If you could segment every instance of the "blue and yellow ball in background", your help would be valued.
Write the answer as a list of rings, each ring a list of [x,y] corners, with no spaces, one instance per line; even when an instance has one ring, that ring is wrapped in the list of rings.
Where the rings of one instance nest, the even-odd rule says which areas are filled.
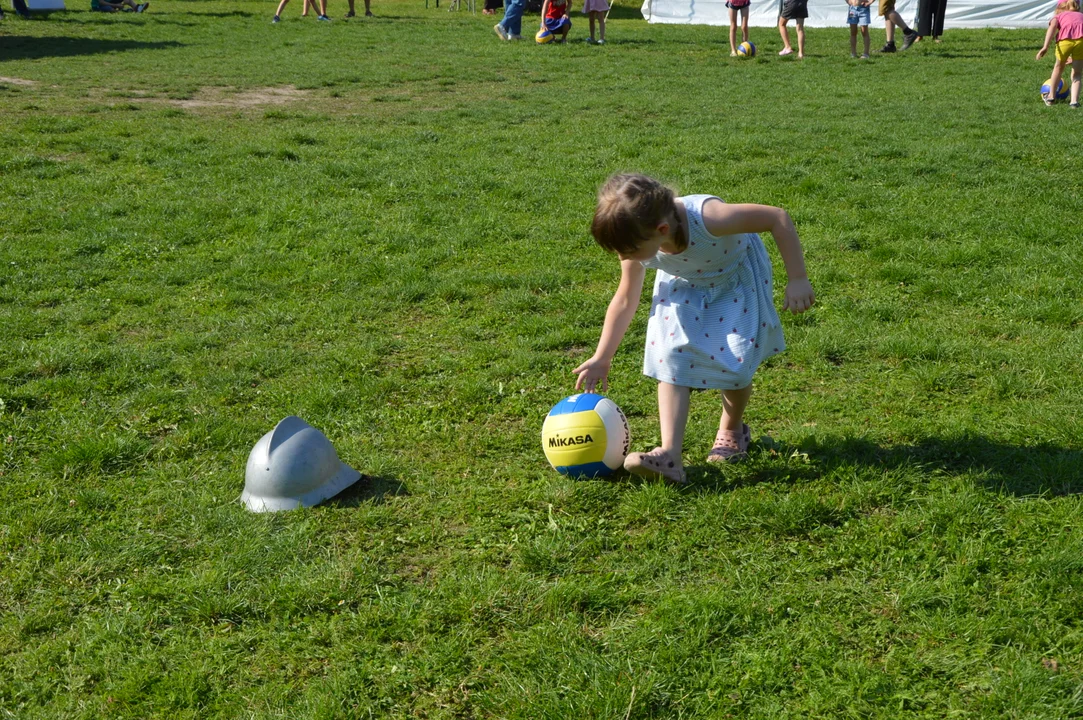
[[[560,473],[568,476],[593,478],[608,475],[621,467],[629,451],[630,435],[626,417],[615,403],[601,395],[590,393],[571,395],[562,400],[551,409],[543,424],[542,433],[543,450],[548,461]]]
[[[1063,77],[1059,82],[1055,98],[1057,100],[1065,100],[1069,95],[1070,88],[1064,83]],[[1048,81],[1043,83],[1040,89],[1041,95],[1043,98],[1049,94],[1050,86]]]
[[[750,58],[756,56],[756,48],[754,44],[748,41],[744,41],[737,47],[736,51],[739,57],[744,58]]]

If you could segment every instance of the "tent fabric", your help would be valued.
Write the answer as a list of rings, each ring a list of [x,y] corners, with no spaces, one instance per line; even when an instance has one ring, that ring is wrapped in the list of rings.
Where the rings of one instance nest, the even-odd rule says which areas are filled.
[[[945,16],[945,29],[998,27],[1009,28],[1045,28],[1056,7],[1053,0],[1013,2],[993,0],[971,0],[964,2],[948,0]],[[651,23],[720,25],[729,26],[729,16],[724,0],[645,0],[641,9],[643,16]],[[809,17],[804,23],[809,27],[840,27],[846,25],[847,7],[845,0],[808,0]],[[752,0],[748,24],[755,26],[776,26],[779,4],[778,0]],[[898,0],[896,9],[909,24],[917,15],[918,0]],[[883,19],[876,18],[877,4],[874,0],[872,7],[873,25],[882,27]]]

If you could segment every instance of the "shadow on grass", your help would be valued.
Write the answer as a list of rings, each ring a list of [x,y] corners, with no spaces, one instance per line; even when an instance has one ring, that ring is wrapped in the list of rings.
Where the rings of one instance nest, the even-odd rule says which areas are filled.
[[[860,437],[804,443],[798,448],[775,443],[754,442],[747,465],[737,478],[723,468],[695,467],[690,474],[693,492],[716,492],[766,482],[795,482],[815,479],[843,467],[863,466],[880,470],[896,468],[919,468],[926,472],[938,472],[950,474],[974,473],[980,476],[980,483],[988,489],[1021,497],[1073,495],[1083,493],[1083,452],[1046,443],[1030,446],[1011,445],[971,434],[953,438],[931,437],[909,445],[882,446]],[[788,461],[796,454],[802,462]]]
[[[48,37],[10,36],[5,38],[6,47],[3,57],[8,60],[49,58],[96,54],[132,50],[182,48],[184,44],[176,41],[166,41],[152,42],[121,40],[106,40],[77,37]]]
[[[219,18],[240,17],[246,18],[259,16],[257,13],[237,10],[232,11],[212,12],[194,11],[187,13],[194,16],[203,17],[215,17]]]
[[[357,507],[363,504],[382,504],[388,496],[404,496],[409,494],[405,486],[401,481],[389,477],[371,476],[363,475],[358,481],[335,496],[323,502],[322,505],[343,508],[350,508]]]

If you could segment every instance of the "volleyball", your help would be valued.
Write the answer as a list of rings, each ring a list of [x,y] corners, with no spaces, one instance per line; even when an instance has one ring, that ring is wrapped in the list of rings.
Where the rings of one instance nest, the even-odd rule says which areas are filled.
[[[538,44],[545,44],[550,42],[554,40],[554,36],[553,33],[546,29],[542,29],[536,34],[535,39]]]
[[[744,41],[737,48],[737,53],[740,58],[750,58],[756,56],[756,48],[754,44],[748,41]]]
[[[1069,95],[1069,89],[1064,82],[1062,78],[1059,82],[1056,94],[1054,99],[1061,100],[1066,99]],[[1040,91],[1043,98],[1049,93],[1050,87],[1049,83],[1045,82],[1041,87]]]
[[[542,442],[545,457],[559,473],[573,477],[598,477],[608,475],[622,466],[630,446],[630,435],[626,417],[616,404],[604,396],[592,393],[571,395],[557,403],[549,412],[542,426]]]

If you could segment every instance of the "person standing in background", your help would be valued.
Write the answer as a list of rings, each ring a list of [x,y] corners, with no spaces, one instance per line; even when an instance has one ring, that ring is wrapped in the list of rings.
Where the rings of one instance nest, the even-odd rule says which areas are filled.
[[[944,19],[946,8],[946,0],[919,0],[918,11],[918,40],[931,36],[935,42],[940,42],[940,37],[943,33]]]
[[[918,38],[918,33],[907,25],[895,8],[897,0],[879,0],[879,16],[884,18],[886,35],[886,44],[880,49],[880,53],[893,53],[897,50],[894,38],[896,27],[900,28],[904,35],[903,50],[908,49]]]

